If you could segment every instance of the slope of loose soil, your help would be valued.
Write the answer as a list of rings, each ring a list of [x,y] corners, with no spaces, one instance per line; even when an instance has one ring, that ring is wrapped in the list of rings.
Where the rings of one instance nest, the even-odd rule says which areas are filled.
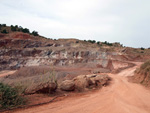
[[[74,97],[70,97],[65,99],[64,100],[55,102],[50,104],[44,105],[37,107],[30,108],[22,110],[15,111],[15,113],[150,113],[150,91],[146,89],[142,86],[141,85],[128,82],[127,77],[128,76],[132,76],[134,73],[135,68],[136,70],[136,66],[125,70],[124,70],[118,74],[114,75],[115,74],[110,74],[110,75],[113,79],[112,83],[110,86],[102,88],[102,89],[96,92],[89,94],[81,96]]]
[[[147,61],[143,64],[142,64],[140,68],[137,68],[134,75],[131,79],[133,82],[136,82],[141,84],[147,87],[150,87],[150,60],[148,61]]]

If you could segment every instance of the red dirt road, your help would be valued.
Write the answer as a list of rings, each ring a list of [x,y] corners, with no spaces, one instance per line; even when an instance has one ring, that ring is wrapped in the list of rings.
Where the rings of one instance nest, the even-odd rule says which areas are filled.
[[[137,67],[135,67],[128,69],[124,70],[118,74],[116,75],[114,74],[110,74],[113,80],[111,84],[109,86],[105,87],[104,87],[98,91],[85,95],[82,96],[72,97],[67,98],[61,101],[59,101],[45,105],[40,106],[26,109],[17,111],[14,113],[150,113],[150,91],[145,88],[139,84],[131,83],[127,81],[127,76],[131,76],[136,68]]]

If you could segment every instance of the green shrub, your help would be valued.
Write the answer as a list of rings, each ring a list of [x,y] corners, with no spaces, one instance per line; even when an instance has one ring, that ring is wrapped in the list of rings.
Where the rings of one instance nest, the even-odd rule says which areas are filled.
[[[106,41],[102,43],[109,46],[113,46],[113,44]]]
[[[141,50],[145,50],[145,48],[141,47]]]
[[[97,44],[100,45],[100,42],[98,40]]]
[[[12,25],[11,26],[11,31],[17,31],[16,27]]]
[[[76,41],[76,43],[79,43],[79,41]]]
[[[30,33],[29,29],[25,28],[21,30],[23,31],[22,32],[26,33]]]
[[[22,32],[23,28],[24,27],[20,26],[18,27],[18,31]]]
[[[32,34],[32,35],[36,36],[40,36],[39,35],[37,31],[33,31]]]
[[[3,31],[0,32],[6,34],[8,33],[5,28]]]
[[[97,42],[94,40],[89,40],[87,41],[93,44]]]
[[[6,27],[6,24],[2,24],[1,23],[2,27]]]
[[[0,84],[0,109],[8,109],[15,108],[24,104],[25,104],[25,100],[21,95],[17,89],[18,88],[13,88],[8,85],[1,83]]]

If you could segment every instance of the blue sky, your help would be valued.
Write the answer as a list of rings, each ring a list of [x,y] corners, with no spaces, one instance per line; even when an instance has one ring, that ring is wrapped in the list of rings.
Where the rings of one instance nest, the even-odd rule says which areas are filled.
[[[89,39],[100,41],[119,42],[126,46],[137,47],[146,47],[144,48],[150,47],[150,0],[0,0],[0,23],[5,23],[8,25],[18,25],[29,28],[31,31],[34,30],[38,31],[42,35],[49,38],[56,38],[54,39],[63,38],[75,38],[84,40],[84,39],[88,40]]]

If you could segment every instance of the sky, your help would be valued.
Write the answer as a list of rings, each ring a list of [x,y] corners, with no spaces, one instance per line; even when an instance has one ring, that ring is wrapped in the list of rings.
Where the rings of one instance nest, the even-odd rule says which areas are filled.
[[[125,46],[136,47],[136,48],[140,47],[144,47],[146,48],[150,47],[150,0],[0,0],[0,24],[17,25],[30,29],[30,31],[37,30],[39,34],[48,38],[58,39],[59,38],[75,38],[83,40],[89,40],[89,39],[98,41],[119,42]]]

